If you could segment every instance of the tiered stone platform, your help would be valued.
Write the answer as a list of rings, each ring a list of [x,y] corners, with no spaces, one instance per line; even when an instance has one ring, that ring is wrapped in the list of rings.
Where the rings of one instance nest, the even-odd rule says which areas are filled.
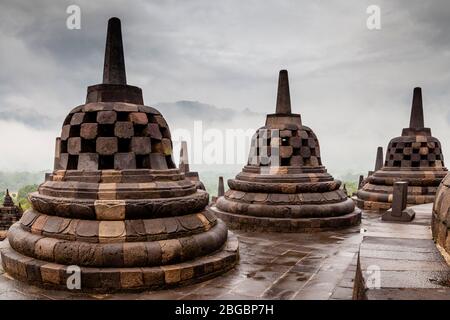
[[[358,224],[361,218],[360,210],[355,209],[355,204],[340,188],[341,182],[333,178],[322,164],[318,139],[312,130],[302,124],[300,114],[291,114],[291,108],[287,70],[281,70],[279,80],[276,113],[267,115],[265,127],[259,128],[253,139],[248,163],[236,177],[228,181],[229,190],[212,205],[208,210],[222,219],[233,229],[240,229],[252,231],[293,232],[313,232],[346,227]]]
[[[444,165],[444,161],[440,141],[431,135],[431,129],[424,126],[421,88],[415,88],[414,91],[410,123],[409,128],[404,128],[401,136],[391,140],[388,146],[384,166],[366,178],[365,184],[357,193],[357,206],[362,209],[380,211],[388,210],[392,205],[393,183],[401,181],[408,182],[408,206],[433,202],[439,184],[448,172]]]
[[[13,279],[0,268],[0,299],[87,299],[91,300],[130,299],[177,299],[186,300],[235,299],[239,300],[256,299],[319,299],[352,300],[354,283],[358,261],[358,252],[361,245],[361,271],[371,265],[381,266],[381,289],[364,291],[367,299],[448,299],[450,295],[446,286],[442,285],[441,280],[445,280],[446,265],[439,256],[432,240],[430,230],[431,204],[412,207],[416,212],[416,218],[410,223],[383,222],[377,212],[364,212],[361,225],[347,228],[317,233],[278,233],[234,231],[240,243],[240,260],[236,267],[222,275],[203,282],[182,287],[136,293],[95,294],[41,289]],[[9,246],[6,241],[0,243],[0,248]]]

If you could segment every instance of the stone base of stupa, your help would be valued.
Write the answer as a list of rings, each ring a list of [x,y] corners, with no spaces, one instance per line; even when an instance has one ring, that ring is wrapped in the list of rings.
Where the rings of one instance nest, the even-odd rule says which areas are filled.
[[[89,267],[80,266],[81,274],[81,292],[89,292],[108,293],[128,291],[137,291],[165,289],[192,284],[210,279],[228,271],[234,267],[238,261],[238,240],[232,232],[228,231],[228,237],[223,247],[213,253],[180,263],[149,267],[119,267],[115,268]],[[74,272],[67,269],[70,266],[41,260],[23,255],[15,251],[8,243],[1,251],[2,268],[12,277],[26,283],[47,289],[68,290],[67,279]],[[134,251],[135,255],[129,259],[140,259],[139,253]],[[21,227],[17,224],[11,227],[16,229],[15,234],[19,236],[17,229]],[[36,246],[34,250],[40,250]],[[120,253],[116,251],[115,255]]]
[[[361,220],[361,211],[357,208],[351,213],[339,216],[329,217],[305,218],[284,218],[262,217],[251,216],[235,214],[222,211],[216,207],[207,208],[219,218],[225,222],[230,229],[237,229],[246,231],[275,232],[310,233],[344,228],[360,224]]]
[[[428,168],[427,170],[411,168],[407,168],[400,170],[396,170],[383,168],[367,178],[367,183],[357,193],[357,197],[356,204],[358,208],[370,211],[385,211],[391,208],[393,196],[393,184],[398,181],[408,182],[408,189],[407,202],[408,206],[425,204],[434,202],[437,189],[441,181],[447,173],[446,168]]]

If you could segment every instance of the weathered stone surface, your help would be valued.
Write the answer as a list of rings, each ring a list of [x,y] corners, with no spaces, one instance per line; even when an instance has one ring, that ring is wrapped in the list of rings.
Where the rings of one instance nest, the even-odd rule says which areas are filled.
[[[0,223],[12,223],[5,248],[1,248],[1,259],[5,272],[18,280],[46,288],[67,290],[68,270],[74,265],[81,268],[81,291],[109,293],[116,291],[137,291],[161,289],[203,281],[232,269],[238,261],[238,242],[222,222],[204,211],[210,196],[200,188],[201,183],[195,173],[178,171],[172,159],[172,145],[168,125],[160,113],[153,108],[144,106],[141,89],[127,85],[124,67],[120,20],[113,18],[109,20],[103,83],[89,87],[86,99],[87,103],[72,110],[64,121],[61,137],[55,147],[55,165],[53,173],[48,174],[38,190],[29,196],[32,206],[20,222],[0,206]],[[14,205],[7,198],[5,201],[12,214]]]
[[[115,154],[118,150],[118,141],[116,137],[98,137],[96,141],[96,152],[101,155],[111,155]]]
[[[96,123],[84,123],[82,124],[81,125],[80,136],[85,139],[94,139],[97,137],[98,131],[98,124]]]
[[[114,156],[114,168],[118,170],[127,169],[131,169],[136,168],[136,158],[134,153],[116,153]]]
[[[131,138],[134,134],[133,122],[126,122],[120,121],[122,122],[117,122],[115,123],[114,134],[119,138]]]
[[[151,145],[150,138],[146,137],[133,137],[131,141],[131,151],[135,153],[136,154],[141,155],[150,154],[151,150]]]
[[[410,209],[406,209],[407,203],[408,186],[408,182],[395,182],[393,189],[394,190],[392,204],[392,208],[382,215],[382,220],[387,221],[399,221],[408,222],[412,220],[415,216],[415,212]]]
[[[113,124],[116,122],[117,118],[117,113],[113,111],[101,111],[97,113],[97,122],[100,124]]]
[[[78,164],[78,170],[80,170],[93,171],[98,170],[98,154],[94,153],[83,153],[79,155]]]
[[[289,93],[286,70],[280,72],[276,114],[268,114],[265,126],[259,129],[254,138],[248,164],[243,169],[235,178],[228,181],[230,189],[222,195],[220,190],[218,197],[213,199],[214,204],[207,210],[223,219],[232,228],[254,231],[287,232],[312,232],[347,227],[360,223],[361,212],[355,208],[354,202],[339,188],[341,183],[328,174],[321,162],[319,142],[313,131],[302,124],[300,115],[291,113]]]
[[[129,121],[133,122],[132,123],[141,125],[145,125],[148,123],[148,119],[146,114],[141,112],[133,112],[129,114]]]
[[[381,164],[382,150],[378,149],[375,172],[370,172],[363,185],[357,193],[357,204],[360,209],[383,211],[391,208],[394,183],[400,181],[409,182],[407,201],[408,205],[412,205],[433,202],[437,187],[448,172],[443,163],[443,156],[439,140],[432,136],[430,128],[425,128],[423,124],[423,110],[421,92],[420,88],[414,88],[410,127],[403,129],[400,137],[393,138],[389,143],[385,158],[384,164]]]

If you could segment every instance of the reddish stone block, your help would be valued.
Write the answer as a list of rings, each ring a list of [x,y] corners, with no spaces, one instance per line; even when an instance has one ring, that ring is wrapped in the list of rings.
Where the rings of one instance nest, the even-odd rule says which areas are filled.
[[[152,169],[157,169],[161,170],[166,169],[168,168],[166,159],[162,154],[156,153],[151,153],[150,156],[150,165]]]
[[[70,130],[71,126],[69,125],[64,125],[62,128],[61,135],[61,139],[63,140],[67,140],[69,138]]]
[[[135,154],[142,155],[149,154],[151,151],[151,142],[149,137],[133,137],[131,143],[131,149]]]
[[[69,154],[76,155],[80,153],[81,151],[81,138],[79,137],[73,137],[68,139],[68,143],[67,147],[68,151]]]
[[[102,155],[111,155],[117,152],[118,150],[118,141],[116,137],[98,137],[96,141],[96,152]]]
[[[134,113],[130,113],[128,117],[131,122],[135,124],[144,125],[145,125],[148,123],[148,119],[146,114],[141,112],[132,112]]]
[[[94,153],[82,153],[79,155],[78,164],[78,170],[93,171],[99,170],[98,169],[98,154]]]
[[[115,123],[117,119],[117,115],[115,111],[101,111],[97,113],[97,122],[101,124],[111,124]]]
[[[133,124],[130,122],[117,122],[115,125],[114,132],[115,136],[116,136],[119,138],[130,138],[134,135],[134,131]]]
[[[162,135],[160,130],[158,124],[154,123],[149,123],[145,131],[145,134],[153,139],[161,140],[162,139]]]
[[[81,123],[80,135],[82,138],[87,139],[95,139],[98,133],[98,124],[96,123],[83,123],[82,125]]]
[[[80,125],[83,121],[85,113],[74,113],[72,117],[70,123],[72,125]]]
[[[289,144],[294,148],[300,148],[301,146],[301,138],[297,136],[296,136],[289,138]]]
[[[136,158],[134,153],[116,153],[114,156],[114,167],[116,170],[131,169],[136,169]]]
[[[288,158],[292,156],[293,150],[292,146],[280,146],[280,156],[283,158]]]

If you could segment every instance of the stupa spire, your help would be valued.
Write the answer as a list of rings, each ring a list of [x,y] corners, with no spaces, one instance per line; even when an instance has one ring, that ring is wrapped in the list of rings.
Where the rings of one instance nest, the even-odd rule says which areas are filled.
[[[288,71],[286,70],[280,70],[279,75],[278,88],[276,108],[276,114],[291,114],[291,106],[290,95],[288,75]]]
[[[224,196],[225,192],[224,185],[224,181],[222,176],[219,177],[218,190],[218,197],[220,197]]]
[[[181,172],[185,173],[189,173],[190,171],[188,157],[187,144],[186,140],[181,142],[180,155],[179,168]]]
[[[375,166],[375,170],[373,171],[377,171],[380,170],[383,166],[383,149],[380,145],[377,149],[377,152]]]
[[[124,55],[123,48],[121,27],[121,23],[120,19],[116,17],[111,17],[108,22],[107,34],[105,51],[105,55],[103,77],[103,84],[113,84],[126,85],[126,77]]]
[[[415,87],[413,93],[412,108],[411,110],[410,123],[409,127],[412,128],[417,129],[424,128],[424,116],[423,112],[422,95],[421,88],[419,87]]]

